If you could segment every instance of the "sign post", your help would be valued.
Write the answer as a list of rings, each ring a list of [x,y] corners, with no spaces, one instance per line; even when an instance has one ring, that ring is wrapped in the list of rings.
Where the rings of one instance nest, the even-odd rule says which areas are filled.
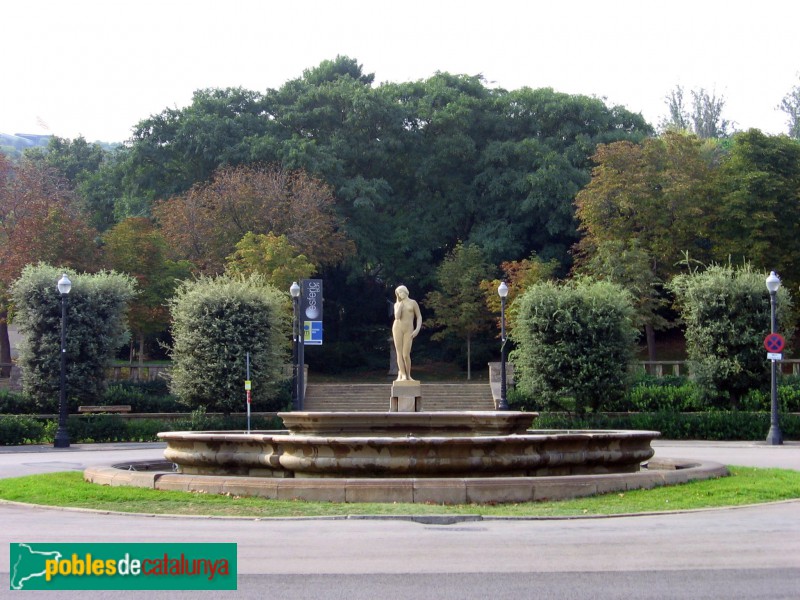
[[[305,382],[304,345],[322,345],[323,329],[322,325],[323,305],[323,282],[319,279],[303,279],[301,283],[298,320],[299,324],[298,343],[297,406],[300,411],[304,410]]]
[[[251,431],[251,388],[252,386],[250,378],[250,354],[249,351],[246,355],[246,373],[245,388],[246,394],[247,416],[247,433],[249,434]]]

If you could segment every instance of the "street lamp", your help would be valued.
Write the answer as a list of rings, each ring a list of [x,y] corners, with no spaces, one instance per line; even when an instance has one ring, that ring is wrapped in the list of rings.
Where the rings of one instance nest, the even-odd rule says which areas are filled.
[[[56,285],[61,297],[62,318],[61,316],[61,346],[60,369],[59,417],[58,427],[54,442],[54,447],[59,448],[66,448],[70,446],[69,436],[67,429],[68,410],[65,391],[66,389],[66,316],[67,296],[70,292],[72,283],[64,272]]]
[[[505,309],[506,298],[508,294],[508,287],[504,281],[499,284],[498,291],[501,301],[501,377],[500,400],[498,408],[501,410],[508,410],[507,395],[506,362],[506,353],[505,349],[507,338],[506,334]]]
[[[300,326],[299,313],[299,302],[301,289],[297,282],[293,282],[290,288],[290,292],[293,302],[293,370],[292,393],[292,404],[293,410],[302,410],[303,402],[304,374],[304,363],[302,335],[302,330]]]
[[[780,445],[783,443],[782,436],[779,425],[778,412],[777,377],[776,369],[777,360],[771,359],[771,417],[770,426],[766,441],[773,445]],[[766,280],[766,286],[770,295],[771,321],[771,333],[777,333],[777,328],[776,308],[777,300],[777,292],[781,284],[779,277],[772,270]]]

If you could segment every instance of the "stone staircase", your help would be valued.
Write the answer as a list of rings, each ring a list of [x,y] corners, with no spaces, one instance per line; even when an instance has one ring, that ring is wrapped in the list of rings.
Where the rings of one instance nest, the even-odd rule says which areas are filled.
[[[391,383],[381,384],[335,384],[331,383],[317,384],[307,384],[303,410],[317,412],[362,412],[369,411],[384,412],[388,411],[391,392]],[[427,383],[422,381],[422,406],[424,411],[494,411],[494,403],[489,383]]]

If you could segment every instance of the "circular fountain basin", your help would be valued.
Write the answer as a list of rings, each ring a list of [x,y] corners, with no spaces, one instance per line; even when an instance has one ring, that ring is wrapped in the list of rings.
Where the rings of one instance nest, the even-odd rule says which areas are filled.
[[[627,473],[638,471],[641,463],[654,456],[650,441],[661,434],[651,431],[533,431],[527,429],[536,417],[536,413],[501,412],[338,413],[280,413],[290,431],[236,432],[177,432],[159,433],[159,437],[168,443],[164,458],[178,465],[179,471],[186,474],[308,478],[509,477]]]

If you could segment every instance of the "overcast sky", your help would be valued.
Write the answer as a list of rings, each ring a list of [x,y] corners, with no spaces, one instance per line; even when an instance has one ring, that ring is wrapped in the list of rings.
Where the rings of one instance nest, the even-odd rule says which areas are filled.
[[[724,115],[740,129],[755,127],[772,134],[786,132],[786,116],[775,108],[800,79],[799,1],[793,0],[605,0],[490,0],[405,0],[393,3],[368,0],[6,0],[0,9],[0,38],[3,42],[2,95],[0,102],[0,133],[49,133],[70,139],[82,135],[89,141],[124,141],[137,122],[170,107],[188,106],[194,89],[240,87],[263,92],[302,75],[302,71],[340,54],[355,58],[378,82],[426,79],[437,71],[484,76],[488,84],[507,89],[553,87],[556,91],[596,96],[642,114],[654,126],[666,113],[665,96],[678,84],[689,90],[703,87],[726,99]]]

